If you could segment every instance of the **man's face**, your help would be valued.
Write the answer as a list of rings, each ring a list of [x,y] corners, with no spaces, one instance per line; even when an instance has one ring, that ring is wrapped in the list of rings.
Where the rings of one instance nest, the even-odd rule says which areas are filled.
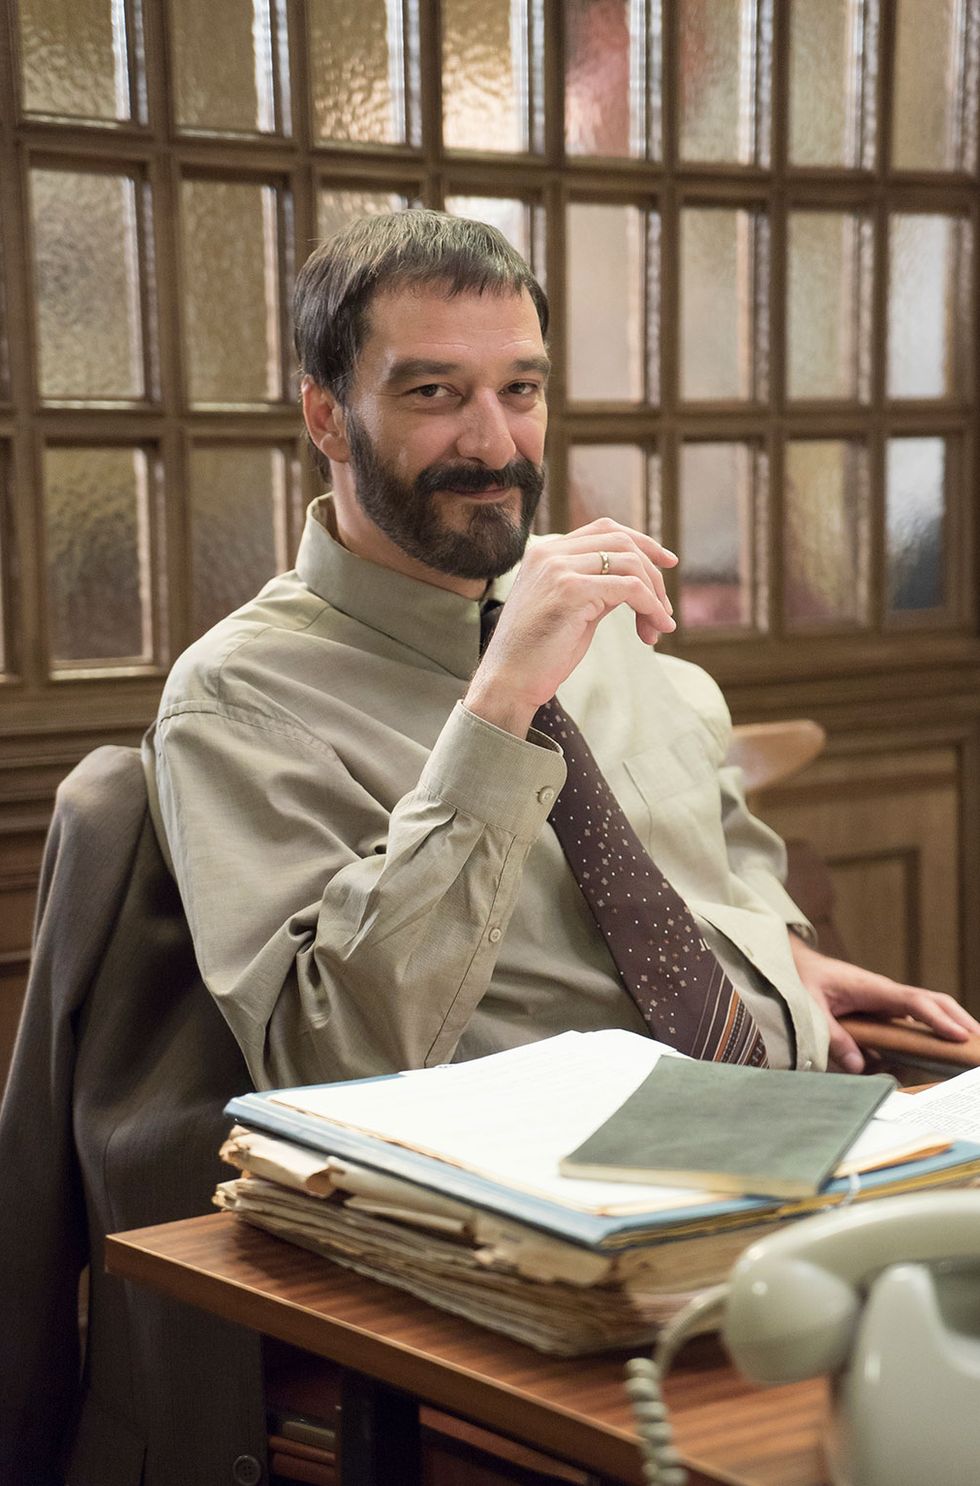
[[[541,492],[548,363],[534,306],[527,294],[467,294],[449,298],[437,288],[380,294],[371,304],[369,325],[344,419],[355,494],[361,513],[407,556],[429,568],[464,580],[488,580],[508,570],[522,555]]]

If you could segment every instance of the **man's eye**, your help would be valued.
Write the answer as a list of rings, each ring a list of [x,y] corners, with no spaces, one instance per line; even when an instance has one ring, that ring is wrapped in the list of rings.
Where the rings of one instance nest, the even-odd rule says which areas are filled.
[[[508,390],[512,395],[519,397],[528,397],[536,395],[539,389],[539,384],[529,381],[518,381],[509,385]]]
[[[432,400],[442,396],[448,395],[448,390],[441,384],[425,384],[421,386],[413,389],[413,395],[418,396],[426,400]]]

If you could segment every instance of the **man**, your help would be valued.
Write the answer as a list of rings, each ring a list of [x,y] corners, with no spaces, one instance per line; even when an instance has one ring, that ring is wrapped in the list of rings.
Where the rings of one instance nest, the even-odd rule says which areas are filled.
[[[548,367],[546,298],[524,263],[490,227],[414,210],[357,223],[312,255],[298,279],[295,319],[306,429],[333,494],[312,504],[295,568],[190,648],[172,672],[146,752],[154,813],[185,903],[202,973],[243,1049],[257,1086],[353,1077],[478,1055],[571,1028],[648,1030],[665,999],[653,970],[629,981],[609,947],[590,875],[559,843],[557,811],[580,787],[565,771],[575,723],[626,821],[620,833],[678,905],[715,977],[772,1066],[823,1068],[828,1060],[860,1067],[860,1056],[833,1016],[848,1009],[915,1013],[951,1039],[980,1028],[952,999],[905,987],[820,956],[780,883],[781,843],[749,814],[725,760],[730,722],[716,685],[695,666],[654,653],[659,636],[675,628],[662,574],[677,559],[652,538],[607,519],[525,546],[542,485]],[[488,601],[506,601],[481,659],[481,629]],[[543,730],[541,707],[557,694],[563,708],[554,737]],[[689,984],[684,963],[675,967],[675,1001]],[[636,929],[647,930],[637,899]]]

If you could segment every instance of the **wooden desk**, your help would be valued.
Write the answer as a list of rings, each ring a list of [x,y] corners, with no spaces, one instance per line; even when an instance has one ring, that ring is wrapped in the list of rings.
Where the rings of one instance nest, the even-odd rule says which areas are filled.
[[[319,1356],[434,1406],[597,1474],[605,1481],[644,1486],[640,1459],[624,1388],[621,1357],[573,1360],[549,1359],[524,1346],[435,1309],[399,1291],[359,1277],[227,1215],[216,1214],[108,1237],[106,1267],[112,1272]],[[678,1365],[666,1388],[678,1445],[693,1473],[691,1486],[824,1486],[818,1435],[826,1394],[822,1381],[760,1391],[738,1380],[711,1342],[697,1343],[693,1360]]]

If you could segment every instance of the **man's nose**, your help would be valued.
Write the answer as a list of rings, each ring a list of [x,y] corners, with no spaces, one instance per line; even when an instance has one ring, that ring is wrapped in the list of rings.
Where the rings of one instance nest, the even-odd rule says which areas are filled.
[[[464,458],[477,460],[489,468],[500,469],[514,457],[517,451],[510,428],[506,411],[495,394],[472,399],[464,411],[464,423],[457,440],[457,453]]]

